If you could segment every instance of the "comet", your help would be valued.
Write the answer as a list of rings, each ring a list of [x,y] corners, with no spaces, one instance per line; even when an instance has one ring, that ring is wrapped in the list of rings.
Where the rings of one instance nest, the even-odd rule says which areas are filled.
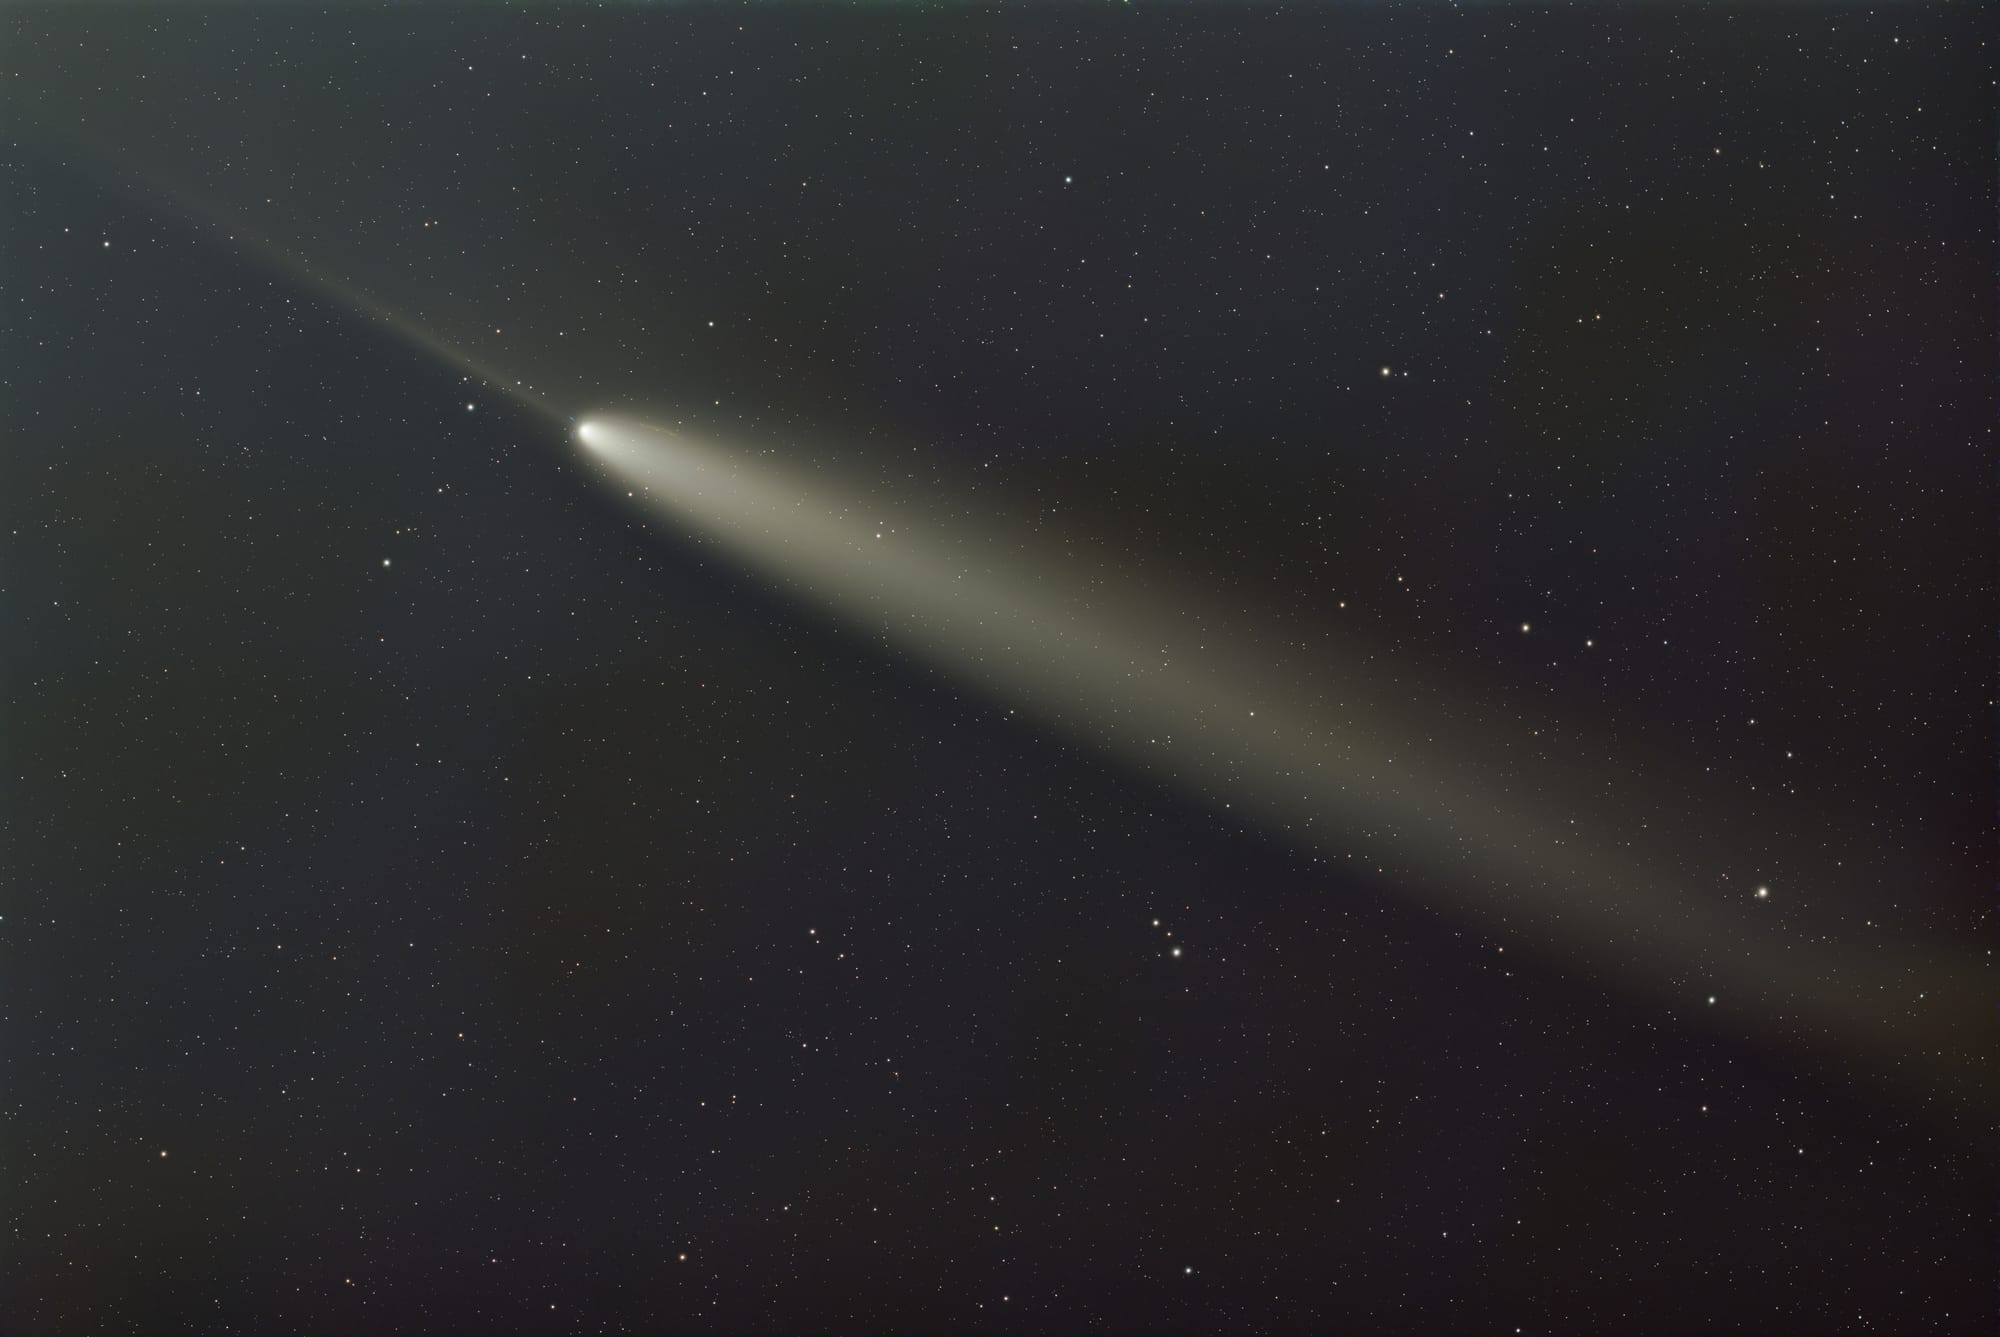
[[[382,302],[305,263],[217,207],[155,182],[192,217],[285,276],[569,431],[583,461],[657,523],[701,538],[830,618],[936,666],[1009,708],[1228,813],[1263,825],[1343,867],[1394,869],[1395,885],[1472,927],[1526,947],[1672,1016],[1688,1013],[1842,1065],[1857,1056],[1876,1074],[1976,1107],[1992,1083],[1953,1023],[1989,1002],[1962,953],[1851,943],[1856,908],[1917,876],[1880,851],[1820,859],[1820,920],[1788,931],[1742,913],[1771,897],[1718,897],[1717,802],[1700,781],[1647,789],[1632,775],[1568,775],[1560,765],[1525,766],[1501,721],[1472,718],[1459,683],[1451,710],[1414,708],[1368,647],[1321,643],[1302,655],[1291,637],[1226,601],[1119,571],[1081,571],[1060,537],[986,521],[938,527],[816,472],[812,477],[638,417],[602,412],[570,422],[549,392],[486,363]],[[1776,846],[1831,851],[1842,834],[1813,829]]]
[[[1972,1081],[1973,1055],[1948,1051],[1943,1021],[1982,999],[1970,970],[1918,951],[1841,951],[1831,940],[1781,929],[1746,896],[1725,904],[1711,894],[1712,860],[1686,857],[1666,868],[1634,852],[1676,848],[1642,827],[1677,824],[1681,841],[1701,842],[1703,812],[1625,784],[1607,801],[1604,787],[1495,763],[1493,721],[1458,720],[1448,731],[1387,689],[1361,656],[1330,646],[1302,661],[1275,631],[1207,600],[1104,571],[1082,571],[1043,535],[955,521],[946,533],[816,473],[812,478],[642,419],[606,414],[585,418],[574,431],[584,457],[651,519],[712,544],[833,619],[921,658],[1020,713],[1226,811],[1264,824],[1356,871],[1396,865],[1398,885],[1496,937],[1524,944],[1667,1013],[1696,1014],[1779,1044],[1867,1058],[1879,1073],[1921,1068],[1946,1087]]]

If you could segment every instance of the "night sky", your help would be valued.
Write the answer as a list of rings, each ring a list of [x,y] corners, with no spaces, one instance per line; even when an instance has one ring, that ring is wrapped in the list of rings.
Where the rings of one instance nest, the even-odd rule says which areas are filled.
[[[1995,50],[1986,8],[1957,3],[1857,9],[1768,5],[1179,7],[19,7],[4,14],[0,538],[1,1332],[1973,1333],[1994,1331]],[[592,458],[582,423],[614,424],[627,457]],[[729,483],[661,483],[700,451]]]

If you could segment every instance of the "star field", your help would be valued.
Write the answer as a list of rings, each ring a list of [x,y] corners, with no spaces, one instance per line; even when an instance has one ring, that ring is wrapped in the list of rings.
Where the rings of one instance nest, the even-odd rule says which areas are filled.
[[[767,9],[16,6],[8,12],[4,515],[0,894],[9,1266],[0,1270],[0,1332],[1978,1333],[1992,1329],[1994,111],[1991,24],[1968,5],[1881,9],[1676,5],[1550,13],[1509,5]],[[638,421],[721,460],[712,478],[794,490],[733,512],[718,481],[669,497],[675,456],[620,473],[603,463]]]

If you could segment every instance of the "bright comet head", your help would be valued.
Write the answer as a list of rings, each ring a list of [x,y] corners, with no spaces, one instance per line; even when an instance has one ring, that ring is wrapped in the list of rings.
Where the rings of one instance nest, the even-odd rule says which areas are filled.
[[[591,420],[585,420],[577,425],[575,432],[577,440],[585,446],[593,448],[600,444],[602,437],[601,429]]]

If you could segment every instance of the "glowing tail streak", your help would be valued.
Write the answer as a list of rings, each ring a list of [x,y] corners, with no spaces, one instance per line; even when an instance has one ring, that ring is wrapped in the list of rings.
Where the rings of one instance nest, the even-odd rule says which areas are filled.
[[[487,389],[503,395],[524,406],[558,419],[560,409],[538,390],[502,372],[444,339],[364,292],[323,273],[211,203],[156,181],[154,187],[178,201],[190,215],[200,218],[295,283],[382,326],[416,350],[443,361]]]
[[[140,207],[154,207],[156,195],[175,202],[185,218],[212,229],[224,240],[244,249],[267,269],[304,288],[383,327],[411,347],[453,367],[483,387],[556,419],[563,417],[562,409],[536,388],[508,375],[359,289],[319,269],[267,237],[224,206],[129,163],[74,123],[57,128],[37,123],[30,111],[9,103],[5,107],[23,125],[33,125],[40,136],[70,149],[66,161],[73,169],[89,171],[108,187],[129,192]],[[144,190],[133,190],[135,180]]]
[[[1393,855],[1424,893],[1651,1003],[1720,1020],[1707,995],[1727,996],[1729,1022],[1785,1043],[1871,1059],[1875,1071],[1921,1075],[1965,1099],[1976,1067],[1937,1033],[1956,1020],[1951,1011],[1983,996],[1969,974],[1931,958],[1882,952],[1854,960],[1703,906],[1670,879],[1639,865],[1602,836],[1589,843],[1466,762],[1440,755],[1412,722],[1342,716],[1325,683],[1273,684],[1269,654],[1253,638],[1191,647],[1190,631],[1219,642],[1210,615],[1079,577],[1020,543],[1004,552],[924,537],[906,521],[879,521],[880,505],[790,481],[775,470],[629,418],[593,417],[578,432],[583,445],[650,513],[689,524],[790,590],[809,595],[1064,730],[1340,854],[1364,832]]]

